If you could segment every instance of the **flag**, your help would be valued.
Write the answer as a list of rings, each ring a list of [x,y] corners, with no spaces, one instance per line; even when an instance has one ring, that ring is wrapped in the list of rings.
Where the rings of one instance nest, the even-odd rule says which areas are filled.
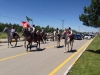
[[[26,18],[28,22],[31,21],[33,20],[31,19],[30,18],[26,16]]]
[[[26,28],[31,26],[27,23],[29,22],[26,22],[22,21],[22,24],[23,28]]]

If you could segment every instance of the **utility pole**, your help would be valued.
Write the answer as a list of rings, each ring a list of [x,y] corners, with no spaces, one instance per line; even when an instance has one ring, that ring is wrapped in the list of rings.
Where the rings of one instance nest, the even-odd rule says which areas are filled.
[[[64,30],[64,20],[62,20],[62,30]]]

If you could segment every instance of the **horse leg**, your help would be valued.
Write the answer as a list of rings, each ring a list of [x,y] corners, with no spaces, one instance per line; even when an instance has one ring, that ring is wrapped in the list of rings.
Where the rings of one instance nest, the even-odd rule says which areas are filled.
[[[58,46],[58,40],[57,42],[57,48]]]
[[[9,47],[9,38],[8,40],[8,49]]]
[[[65,42],[65,48],[64,52],[66,52],[66,39]]]
[[[39,46],[39,50],[40,48],[40,41],[38,42]]]
[[[71,51],[73,47],[73,42],[75,41],[72,41],[71,44]]]
[[[16,43],[15,46],[16,48],[17,43],[17,39],[15,39]]]
[[[28,52],[28,46],[30,43],[29,41],[26,48],[26,52]]]
[[[30,44],[30,50],[31,52],[32,45],[32,41]]]
[[[38,43],[37,41],[36,51],[38,48]]]
[[[9,40],[10,45],[13,47],[12,43],[11,45],[12,40]]]
[[[60,35],[59,37],[59,47],[60,45]]]
[[[24,46],[26,49],[26,41],[25,39]]]
[[[69,42],[68,44],[68,52],[69,50]]]

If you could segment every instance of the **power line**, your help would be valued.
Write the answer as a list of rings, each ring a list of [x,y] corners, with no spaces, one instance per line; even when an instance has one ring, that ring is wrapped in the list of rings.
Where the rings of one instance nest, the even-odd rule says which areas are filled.
[[[29,7],[23,5],[20,3],[17,4],[18,3],[14,1],[15,3],[13,3],[19,5],[25,8],[26,10],[26,7],[28,11],[29,9],[30,10]],[[52,16],[54,17],[50,16],[49,17],[55,18],[60,20],[60,18],[56,17]],[[44,14],[45,16],[45,13],[42,13],[36,12],[40,14]],[[31,11],[28,12],[33,12],[33,10],[31,9]],[[33,7],[31,5],[30,8],[32,8]],[[12,3],[14,2],[10,1]],[[35,10],[37,10],[36,8]]]
[[[29,7],[25,6],[20,3],[16,2],[18,1],[14,2],[16,1],[12,2],[14,1],[8,1],[14,4],[16,4],[25,8],[25,9],[30,10]],[[1,15],[0,16],[13,19],[19,20],[22,21],[19,19],[10,17]],[[45,25],[39,23],[35,21],[34,22],[43,26]],[[32,10],[28,12],[33,12],[33,10]],[[44,13],[39,13],[41,14],[46,14]],[[50,17],[55,18],[55,17],[50,16]],[[40,12],[36,12],[38,13]],[[31,5],[31,7],[32,7],[32,6]],[[35,8],[35,10],[36,10],[36,9]],[[58,19],[58,18],[57,17],[57,19]],[[60,19],[60,18],[59,17],[59,19]]]
[[[21,21],[23,20],[11,17],[5,16],[0,14],[0,16],[8,18],[15,19]]]

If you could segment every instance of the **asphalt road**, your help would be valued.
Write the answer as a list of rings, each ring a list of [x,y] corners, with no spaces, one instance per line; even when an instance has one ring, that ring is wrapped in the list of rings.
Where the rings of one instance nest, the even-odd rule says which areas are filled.
[[[8,48],[7,47],[7,43],[1,43],[0,46],[0,75],[62,75],[66,73],[67,73],[68,68],[70,67],[79,55],[84,49],[85,48],[88,46],[89,42],[88,41],[90,40],[75,40],[73,48],[73,51],[64,53],[64,40],[62,40],[61,43],[61,47],[59,48],[56,47],[56,42],[52,42],[48,41],[47,42],[46,44],[41,44],[41,48],[40,50],[36,50],[36,48],[32,48],[31,52],[26,52],[26,50],[23,45],[25,43],[23,42],[18,42],[18,46],[13,48],[12,47]],[[13,42],[13,46],[15,43],[16,42]]]

